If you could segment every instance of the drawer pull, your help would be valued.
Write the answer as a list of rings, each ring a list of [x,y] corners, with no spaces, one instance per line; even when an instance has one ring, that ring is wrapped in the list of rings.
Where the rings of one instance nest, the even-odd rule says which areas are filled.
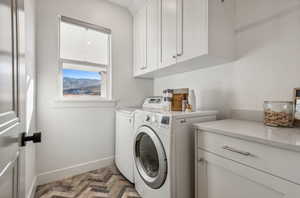
[[[182,124],[187,122],[186,119],[181,119],[180,122]]]
[[[225,150],[240,154],[246,156],[251,156],[251,153],[249,152],[241,151],[231,147],[227,146],[225,146],[221,147]]]

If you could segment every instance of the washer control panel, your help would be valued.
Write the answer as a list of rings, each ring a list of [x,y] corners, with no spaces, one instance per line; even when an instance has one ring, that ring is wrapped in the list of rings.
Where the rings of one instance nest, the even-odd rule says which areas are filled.
[[[171,120],[170,116],[166,115],[158,114],[154,113],[150,113],[146,115],[145,114],[144,122],[148,124],[153,124],[161,127],[168,128],[170,124]]]
[[[146,122],[151,122],[151,116],[149,115],[147,115],[145,119]]]
[[[156,123],[157,122],[157,118],[156,118],[155,114],[148,114],[147,116],[146,114],[145,121],[145,122],[150,123]]]

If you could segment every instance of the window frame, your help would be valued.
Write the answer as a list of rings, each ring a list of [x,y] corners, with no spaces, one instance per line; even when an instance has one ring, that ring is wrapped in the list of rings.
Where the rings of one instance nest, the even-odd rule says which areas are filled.
[[[68,101],[112,101],[112,34],[110,29],[79,20],[65,16],[59,15],[58,18],[58,66],[59,64],[58,71],[58,92],[59,100]],[[80,26],[85,28],[94,30],[108,35],[108,64],[106,65],[101,64],[87,61],[82,61],[69,59],[65,59],[61,57],[61,23],[64,22]],[[89,66],[101,69],[102,68],[106,68],[106,73],[105,79],[106,97],[100,96],[85,95],[67,96],[63,96],[63,68],[64,70],[63,63],[69,63],[78,65],[82,65]],[[87,70],[81,69],[84,71],[89,71]]]

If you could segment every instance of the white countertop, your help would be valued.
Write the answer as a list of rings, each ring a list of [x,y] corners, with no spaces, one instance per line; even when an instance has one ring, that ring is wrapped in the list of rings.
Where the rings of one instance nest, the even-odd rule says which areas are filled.
[[[118,107],[116,110],[116,111],[126,113],[131,114],[138,109],[141,109],[141,107]]]
[[[135,107],[120,107],[115,110],[118,112],[120,112],[128,114],[132,114],[137,111],[143,111],[156,113],[160,113],[162,114],[171,116],[176,119],[193,117],[202,116],[216,116],[218,113],[218,111],[201,111],[189,112],[171,111],[166,111],[159,109],[154,109]]]
[[[210,110],[204,111],[198,111],[190,112],[172,111],[167,111],[159,109],[147,109],[143,108],[145,109],[140,109],[137,111],[143,111],[157,113],[171,116],[176,119],[185,118],[193,117],[204,116],[216,116],[218,113],[218,111],[212,111],[214,110],[208,111]]]
[[[239,120],[234,120],[230,119],[228,120],[224,120],[209,122],[194,124],[194,126],[198,129],[229,136],[256,142],[286,149],[288,149],[300,152],[300,128],[278,128],[265,126],[262,122],[245,121]]]

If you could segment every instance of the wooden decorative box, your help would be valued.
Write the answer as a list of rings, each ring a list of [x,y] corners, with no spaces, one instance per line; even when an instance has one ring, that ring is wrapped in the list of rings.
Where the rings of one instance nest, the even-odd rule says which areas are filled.
[[[188,88],[185,88],[181,89],[174,89],[173,93],[172,102],[172,106],[171,110],[174,111],[182,111],[183,109],[183,101],[187,101],[188,97],[189,90]]]
[[[295,123],[296,126],[300,126],[300,88],[296,88],[295,90],[294,88],[294,103],[295,113],[294,117]]]

